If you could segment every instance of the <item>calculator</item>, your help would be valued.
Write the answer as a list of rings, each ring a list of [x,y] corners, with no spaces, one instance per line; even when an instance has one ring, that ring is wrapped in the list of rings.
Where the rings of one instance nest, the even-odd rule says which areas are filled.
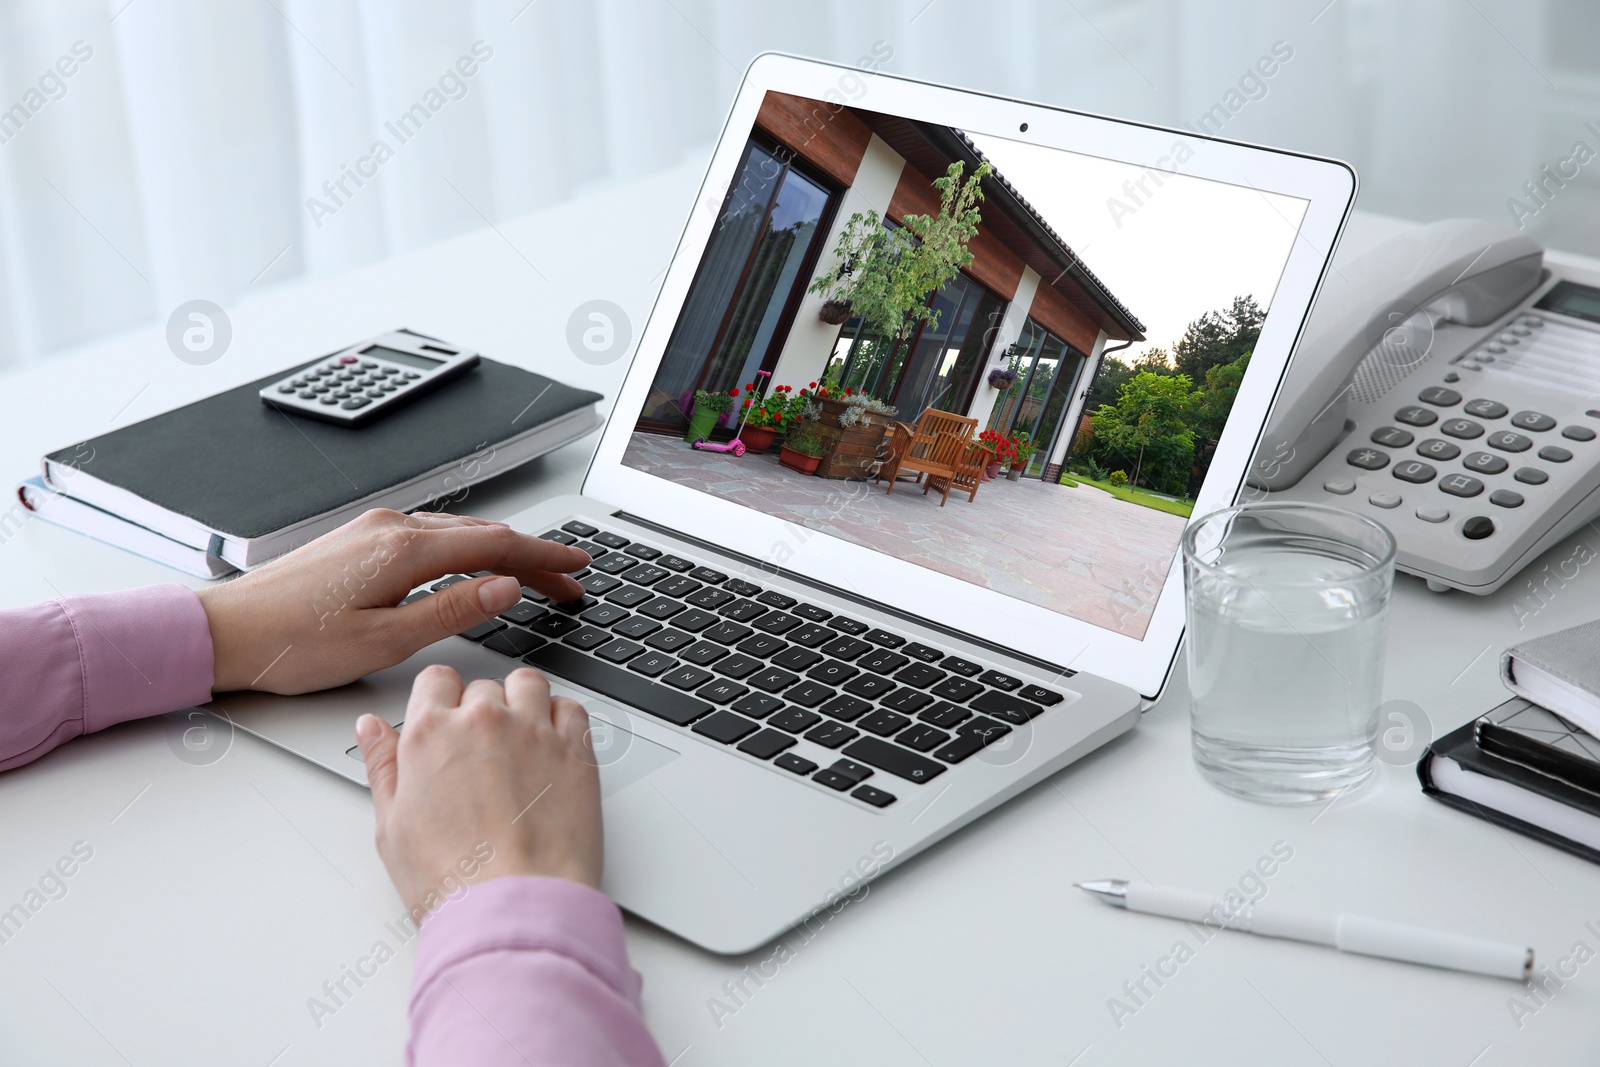
[[[258,390],[263,402],[285,411],[351,427],[371,422],[429,389],[472,368],[480,358],[476,351],[461,349],[406,330],[382,334],[346,348]]]

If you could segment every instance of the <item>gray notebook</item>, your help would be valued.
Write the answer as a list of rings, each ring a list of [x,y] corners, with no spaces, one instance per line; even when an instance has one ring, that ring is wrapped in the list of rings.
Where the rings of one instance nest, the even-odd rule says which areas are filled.
[[[1507,650],[1501,660],[1502,681],[1513,693],[1556,713],[1593,735],[1600,737],[1600,619],[1524,642]]]

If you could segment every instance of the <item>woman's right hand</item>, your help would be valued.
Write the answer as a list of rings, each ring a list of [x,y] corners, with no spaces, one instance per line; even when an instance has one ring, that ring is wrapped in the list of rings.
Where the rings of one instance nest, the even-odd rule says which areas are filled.
[[[603,851],[598,770],[590,742],[588,713],[575,700],[551,696],[547,679],[535,669],[518,668],[501,683],[479,679],[468,684],[450,667],[433,664],[417,674],[401,732],[374,715],[364,715],[355,725],[375,803],[377,849],[400,896],[419,918],[480,866],[486,878],[519,875],[565,878],[597,888],[602,874]]]

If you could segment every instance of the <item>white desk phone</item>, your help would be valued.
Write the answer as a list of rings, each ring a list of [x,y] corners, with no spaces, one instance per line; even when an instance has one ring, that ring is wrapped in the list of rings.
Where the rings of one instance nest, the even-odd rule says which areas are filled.
[[[1600,278],[1545,266],[1542,250],[1530,237],[1506,226],[1467,220],[1447,220],[1417,228],[1366,254],[1328,279],[1289,370],[1247,480],[1269,500],[1322,501],[1380,521],[1397,538],[1397,568],[1423,578],[1433,591],[1493,592],[1546,549],[1600,513]]]

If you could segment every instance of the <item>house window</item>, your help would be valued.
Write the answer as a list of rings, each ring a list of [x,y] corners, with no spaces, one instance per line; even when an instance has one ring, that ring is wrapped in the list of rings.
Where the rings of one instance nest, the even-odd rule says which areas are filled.
[[[1030,318],[1026,321],[1007,366],[1018,374],[1018,381],[998,397],[988,427],[1003,433],[1027,432],[1037,448],[1025,473],[1031,476],[1041,474],[1053,449],[1067,401],[1072,394],[1085,358],[1064,341]]]
[[[756,370],[774,363],[802,281],[807,277],[833,198],[829,189],[794,166],[792,154],[750,141],[673,333],[668,342],[641,420],[660,429],[680,428],[694,389],[725,390],[750,382]]]

